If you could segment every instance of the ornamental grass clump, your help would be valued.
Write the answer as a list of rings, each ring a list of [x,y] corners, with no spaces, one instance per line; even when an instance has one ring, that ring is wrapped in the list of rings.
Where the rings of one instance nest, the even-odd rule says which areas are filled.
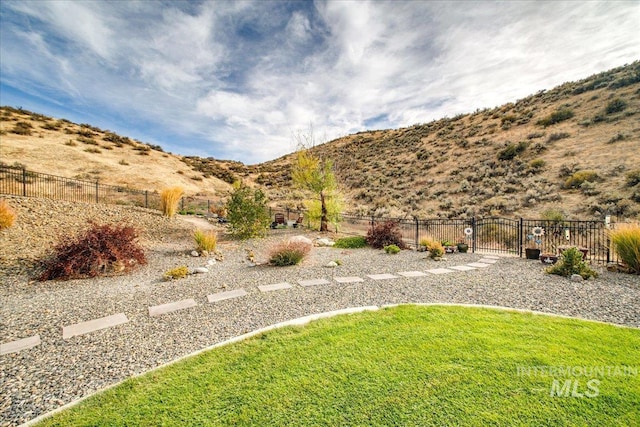
[[[201,253],[205,252],[214,252],[216,248],[217,244],[217,234],[213,231],[203,231],[198,229],[193,232],[193,238],[195,242],[196,246],[196,250]]]
[[[431,238],[424,238],[419,241],[421,246],[424,246],[429,253],[429,257],[433,259],[439,258],[443,256],[445,252],[444,248],[441,242]]]
[[[312,245],[307,243],[286,241],[287,242],[282,242],[273,247],[269,252],[269,264],[276,266],[288,266],[295,265],[301,262],[307,254],[311,251]]]
[[[16,218],[15,212],[8,204],[5,200],[0,200],[0,230],[8,228],[12,226]]]
[[[178,279],[185,278],[189,275],[189,270],[187,266],[181,266],[171,269],[166,272],[165,272],[163,276],[165,280],[169,281]]]
[[[135,266],[146,264],[146,258],[142,248],[137,241],[138,237],[137,231],[132,226],[100,225],[91,222],[87,231],[77,236],[65,236],[54,248],[54,254],[43,262],[43,271],[37,279],[41,281],[54,280],[66,280],[93,277],[97,276],[128,272]]]
[[[402,239],[402,234],[397,222],[391,221],[388,221],[376,224],[368,230],[366,240],[370,246],[376,249],[381,249],[389,245],[396,245],[401,249],[405,249],[406,245]]]
[[[561,256],[557,263],[545,270],[547,273],[552,274],[569,277],[575,274],[581,275],[583,279],[587,279],[591,277],[597,277],[599,274],[590,268],[583,259],[583,254],[578,248],[572,247],[562,252]]]
[[[160,195],[161,201],[161,210],[164,216],[171,218],[175,216],[178,210],[178,204],[180,200],[184,193],[184,190],[180,187],[172,187],[162,190]]]
[[[636,224],[624,224],[617,226],[615,230],[610,230],[610,238],[613,244],[615,250],[625,266],[633,273],[640,274],[640,224],[634,223]]]

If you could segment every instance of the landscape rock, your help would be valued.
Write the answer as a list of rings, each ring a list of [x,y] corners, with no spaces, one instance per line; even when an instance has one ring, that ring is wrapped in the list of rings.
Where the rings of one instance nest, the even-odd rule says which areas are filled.
[[[211,259],[207,261],[207,265],[209,266],[212,266],[216,264],[216,260],[215,259]]]
[[[334,245],[335,243],[335,242],[327,238],[320,238],[316,240],[316,242],[317,246],[324,247],[330,247]]]
[[[306,237],[301,235],[290,237],[288,241],[292,243],[296,243],[297,242],[303,243],[311,245],[313,244],[312,240]]]
[[[334,268],[338,266],[338,265],[335,261],[331,261],[325,265],[325,267],[332,268]]]
[[[584,280],[582,276],[578,274],[572,274],[570,278],[572,280],[570,281],[578,282],[582,282]]]
[[[205,267],[197,267],[192,271],[197,274],[205,274],[209,272],[209,269]]]
[[[195,250],[191,252],[191,256],[195,257],[199,257],[201,255],[196,251]]]

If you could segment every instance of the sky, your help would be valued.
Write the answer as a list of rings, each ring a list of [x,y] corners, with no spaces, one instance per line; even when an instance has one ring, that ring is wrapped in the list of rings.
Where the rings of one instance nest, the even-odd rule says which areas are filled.
[[[107,1],[1,0],[0,5],[0,104],[89,124],[162,147],[171,153],[236,160],[248,164],[261,163],[294,151],[298,137],[312,134],[317,143],[365,130],[399,128],[503,104],[640,59],[640,1],[345,1]]]

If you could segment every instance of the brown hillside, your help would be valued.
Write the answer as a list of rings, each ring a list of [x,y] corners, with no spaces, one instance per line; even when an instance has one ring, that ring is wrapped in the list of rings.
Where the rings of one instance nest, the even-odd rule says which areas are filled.
[[[640,212],[640,185],[627,186],[628,174],[640,174],[640,61],[630,65],[599,74],[578,82],[564,84],[550,91],[543,91],[513,103],[494,108],[401,129],[361,132],[315,147],[317,155],[335,160],[337,174],[351,211],[399,216],[443,217],[462,217],[474,215],[516,215],[539,216],[547,209],[560,209],[569,217],[601,217],[606,213],[623,217],[637,217]],[[262,165],[255,179],[270,188],[272,198],[282,198],[282,203],[296,205],[296,199],[287,197],[289,155]],[[587,182],[568,188],[567,180],[579,171],[593,171],[597,174]],[[507,150],[515,150],[512,159]]]
[[[538,216],[548,209],[562,210],[567,217],[602,218],[605,213],[627,218],[637,218],[640,214],[640,126],[640,61],[557,87],[502,106],[395,130],[381,130],[358,133],[317,146],[313,150],[320,156],[334,160],[338,179],[346,200],[346,210],[354,213],[430,217],[462,217],[474,215],[511,215]],[[24,164],[30,169],[64,176],[97,179],[104,183],[153,190],[175,185],[182,185],[189,195],[217,198],[224,197],[231,182],[238,179],[264,186],[274,205],[298,207],[303,197],[291,189],[290,172],[291,155],[250,167],[238,162],[163,153],[162,149],[86,125],[81,125],[3,106],[0,117],[0,162]]]

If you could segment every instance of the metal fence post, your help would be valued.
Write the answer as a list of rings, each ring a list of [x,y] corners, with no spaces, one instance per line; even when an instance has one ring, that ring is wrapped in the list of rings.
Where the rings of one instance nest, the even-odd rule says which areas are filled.
[[[417,217],[418,216],[414,216],[415,226],[415,245],[417,251],[419,248],[419,221]]]
[[[22,175],[23,191],[23,195],[25,198],[27,194],[26,191],[26,170],[24,167],[22,170]]]
[[[518,254],[520,258],[522,258],[523,252],[524,238],[523,234],[524,230],[524,221],[522,217],[520,217],[519,219],[519,223],[518,244]]]
[[[96,181],[95,186],[95,199],[96,203],[99,203],[99,181]]]
[[[472,238],[472,253],[476,253],[477,243],[477,225],[475,216],[471,218]]]

